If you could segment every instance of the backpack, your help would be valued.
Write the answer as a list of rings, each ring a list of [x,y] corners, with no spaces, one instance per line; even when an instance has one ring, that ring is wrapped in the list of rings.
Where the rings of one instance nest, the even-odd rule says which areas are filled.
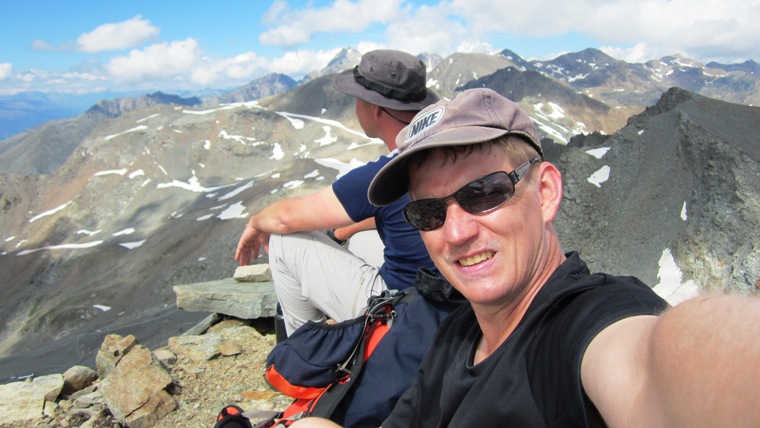
[[[255,427],[286,426],[303,417],[320,416],[347,427],[379,426],[390,413],[397,400],[410,385],[439,324],[463,299],[447,282],[424,269],[419,269],[414,286],[401,291],[390,290],[369,299],[366,311],[362,316],[336,324],[308,322],[274,347],[267,358],[265,377],[273,388],[294,399],[293,403],[282,412],[269,412],[235,413],[226,420],[231,422],[244,418],[257,421]],[[227,428],[247,425],[224,425],[222,412],[226,409],[238,410],[227,405],[220,414],[215,428]]]

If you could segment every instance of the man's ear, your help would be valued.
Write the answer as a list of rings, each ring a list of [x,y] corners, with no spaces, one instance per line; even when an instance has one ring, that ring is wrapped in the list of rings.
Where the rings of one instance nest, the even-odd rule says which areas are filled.
[[[551,222],[555,217],[560,205],[563,196],[562,189],[562,176],[556,166],[549,162],[543,162],[539,163],[538,180],[539,192],[541,199],[541,205],[544,222]]]

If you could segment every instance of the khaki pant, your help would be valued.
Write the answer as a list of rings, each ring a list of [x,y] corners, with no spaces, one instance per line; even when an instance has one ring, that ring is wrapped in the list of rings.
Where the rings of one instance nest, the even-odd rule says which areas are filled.
[[[269,245],[269,262],[275,288],[283,313],[287,334],[291,334],[299,327],[308,321],[322,322],[327,318],[339,322],[354,318],[362,314],[371,295],[376,295],[388,289],[378,269],[334,242],[322,232],[304,232],[284,235],[271,235]]]

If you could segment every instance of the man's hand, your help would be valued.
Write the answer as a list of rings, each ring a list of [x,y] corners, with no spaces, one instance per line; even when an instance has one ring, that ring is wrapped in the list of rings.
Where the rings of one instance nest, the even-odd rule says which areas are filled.
[[[268,245],[270,234],[256,229],[249,224],[247,224],[238,244],[235,255],[235,260],[239,261],[240,265],[242,266],[250,264],[252,260],[257,260],[262,246],[268,254]]]
[[[242,265],[248,265],[253,260],[258,259],[261,247],[267,252],[271,233],[283,235],[298,232],[330,229],[350,225],[352,221],[335,194],[330,185],[309,195],[279,200],[269,205],[250,218],[240,239],[235,254],[235,259]]]

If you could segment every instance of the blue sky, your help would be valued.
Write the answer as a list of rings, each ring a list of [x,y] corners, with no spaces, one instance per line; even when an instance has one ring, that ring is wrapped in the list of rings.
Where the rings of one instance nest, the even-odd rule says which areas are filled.
[[[715,60],[726,64],[760,57],[760,0],[584,0],[568,1],[482,0],[382,0],[242,1],[156,0],[148,1],[33,0],[4,2],[0,25],[0,96],[31,90],[78,93],[109,91],[198,90],[205,88],[232,88],[272,72],[288,74],[296,79],[327,64],[341,48],[352,47],[362,52],[377,48],[395,48],[413,53],[496,52],[508,48],[527,59],[546,59],[592,47],[629,62],[641,62],[677,53],[704,63]]]

